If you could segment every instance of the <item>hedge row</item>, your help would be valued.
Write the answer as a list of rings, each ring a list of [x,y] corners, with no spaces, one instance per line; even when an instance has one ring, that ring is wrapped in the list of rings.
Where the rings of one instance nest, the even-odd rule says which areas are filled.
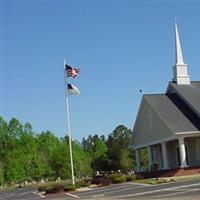
[[[81,180],[77,182],[76,182],[75,186],[68,183],[63,182],[61,183],[48,183],[41,185],[38,187],[38,191],[45,191],[46,194],[58,193],[66,191],[72,191],[76,189],[76,188],[85,187],[89,186],[91,181],[92,184],[100,185],[98,186],[104,186],[108,185],[112,183],[122,183],[135,180],[137,179],[136,175],[125,175],[119,174],[115,173],[117,174],[111,174],[107,176],[101,176],[95,177],[92,181],[88,180]]]
[[[92,181],[93,184],[98,184],[96,185],[104,186],[108,185],[112,183],[122,183],[135,180],[137,179],[136,175],[124,175],[117,173],[113,174],[111,174],[107,176],[103,176],[95,177]]]
[[[86,180],[82,180],[75,183],[77,184],[74,185],[66,183],[62,182],[64,183],[49,183],[43,184],[38,187],[38,191],[40,192],[43,191],[47,194],[59,193],[61,192],[74,191],[76,188],[85,187],[89,186],[89,182]]]

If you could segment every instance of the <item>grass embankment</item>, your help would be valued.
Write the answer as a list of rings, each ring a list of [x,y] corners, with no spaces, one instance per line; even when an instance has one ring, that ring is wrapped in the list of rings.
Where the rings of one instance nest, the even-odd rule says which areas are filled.
[[[157,178],[159,179],[153,178],[143,179],[134,181],[134,182],[144,184],[154,185],[159,184],[167,183],[172,182],[185,181],[189,180],[200,179],[200,174],[196,174],[198,175],[193,175],[181,176],[167,177]]]

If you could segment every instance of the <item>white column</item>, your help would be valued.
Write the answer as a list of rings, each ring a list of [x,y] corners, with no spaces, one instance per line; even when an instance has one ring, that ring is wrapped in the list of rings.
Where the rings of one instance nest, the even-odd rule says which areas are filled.
[[[179,143],[180,157],[181,166],[180,164],[180,166],[181,168],[188,167],[187,163],[186,162],[186,152],[185,148],[184,139],[185,138],[181,137],[178,139]]]
[[[162,148],[162,152],[163,164],[163,169],[168,169],[169,167],[168,163],[167,152],[166,143],[164,142],[161,143]]]
[[[139,150],[137,149],[135,150],[136,156],[136,171],[139,172],[140,170],[140,159]]]
[[[147,147],[148,159],[148,170],[151,171],[152,162],[152,158],[151,147],[149,146]]]

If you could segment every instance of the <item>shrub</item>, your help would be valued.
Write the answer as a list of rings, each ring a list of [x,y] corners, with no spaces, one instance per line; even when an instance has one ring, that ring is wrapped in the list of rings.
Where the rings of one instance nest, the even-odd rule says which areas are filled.
[[[83,181],[89,184],[91,183],[92,179],[90,178],[86,178],[82,180],[85,180]]]
[[[64,185],[62,184],[56,184],[55,183],[54,188],[55,193],[63,192],[64,190]]]
[[[77,182],[76,183],[76,187],[78,188],[82,187],[86,187],[90,185],[89,183],[84,180],[82,180]]]
[[[136,180],[136,175],[128,175],[127,174],[126,179],[127,182]]]
[[[59,193],[66,191],[73,191],[77,188],[75,186],[65,182],[61,182],[63,183],[53,183],[43,184],[38,187],[38,191],[45,191],[46,194]]]
[[[72,191],[76,190],[76,186],[72,185],[65,185],[64,187],[64,191]]]
[[[107,178],[109,177],[103,176],[99,176],[98,178],[98,176],[94,178],[91,182],[93,184],[99,185],[100,186],[104,186],[108,185],[112,183],[111,179]]]
[[[47,182],[55,182],[56,181],[56,177],[48,177]]]
[[[145,178],[141,175],[139,174],[138,174],[136,176],[136,180],[141,180]]]
[[[126,182],[126,177],[121,175],[122,176],[117,177],[113,179],[113,183],[122,183]]]
[[[63,192],[64,190],[64,185],[60,184],[51,184],[53,185],[48,185],[45,189],[46,194],[57,193]]]
[[[118,177],[121,177],[122,175],[118,173],[113,173],[115,174],[111,174],[107,176],[109,179],[113,180]]]
[[[52,185],[49,185],[45,187],[45,193],[48,194],[54,193],[54,189]]]
[[[108,177],[111,181],[113,183],[121,183],[126,182],[126,177],[121,174],[114,173],[116,174],[112,174],[108,175]]]
[[[44,185],[40,185],[38,188],[38,190],[39,192],[47,190],[46,189],[47,185],[46,184]]]

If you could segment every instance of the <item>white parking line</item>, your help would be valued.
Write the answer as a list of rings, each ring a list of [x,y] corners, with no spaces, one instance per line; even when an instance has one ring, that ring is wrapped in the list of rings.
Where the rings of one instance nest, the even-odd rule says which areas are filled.
[[[124,188],[122,189],[116,190],[105,192],[103,193],[105,194],[109,194],[118,193],[120,190],[120,192],[123,191],[131,190],[135,190],[147,187],[143,185],[139,185],[141,186],[135,187]]]
[[[136,183],[132,182],[128,182],[125,184],[132,185],[136,185],[149,186],[155,186],[153,185],[142,183]]]
[[[39,193],[35,193],[38,194],[40,197],[45,198],[45,194],[44,196],[45,192],[41,192]],[[33,194],[35,194],[34,191]]]
[[[23,196],[30,193],[30,191],[26,191],[26,192],[19,193],[18,196]]]
[[[186,189],[186,190],[173,193],[169,194],[162,195],[152,196],[152,198],[160,198],[165,197],[172,196],[180,194],[182,194],[194,191],[199,191],[200,189]]]
[[[102,190],[93,190],[80,193],[78,194],[82,196],[80,197],[83,197],[94,194],[101,192],[104,193],[100,195],[104,195],[118,193],[119,191],[122,192],[120,191],[136,190],[141,188],[145,188],[147,186],[141,185],[128,185],[128,187],[124,188],[122,187],[121,189],[120,187],[114,188],[105,188],[103,189],[102,187]]]
[[[138,193],[134,194],[130,194],[121,196],[119,196],[120,198],[129,197],[141,196],[143,195],[157,193],[164,191],[168,191],[181,188],[185,188],[193,186],[199,186],[200,184],[200,183],[195,183],[197,184],[192,184],[188,185],[178,186],[169,188],[165,188],[156,190],[153,190],[145,192]]]
[[[5,198],[11,197],[17,195],[14,193],[10,193],[12,194],[7,194],[3,197],[7,197]]]
[[[38,200],[44,198],[42,197],[24,197],[22,198],[21,196],[20,200]],[[5,200],[5,199],[4,198],[4,200]],[[18,198],[18,200],[19,200],[19,199]]]
[[[102,195],[98,195],[92,196],[92,198],[96,198],[105,196],[103,193]]]
[[[75,198],[80,198],[76,195],[75,195],[68,193],[64,193],[67,195]]]

